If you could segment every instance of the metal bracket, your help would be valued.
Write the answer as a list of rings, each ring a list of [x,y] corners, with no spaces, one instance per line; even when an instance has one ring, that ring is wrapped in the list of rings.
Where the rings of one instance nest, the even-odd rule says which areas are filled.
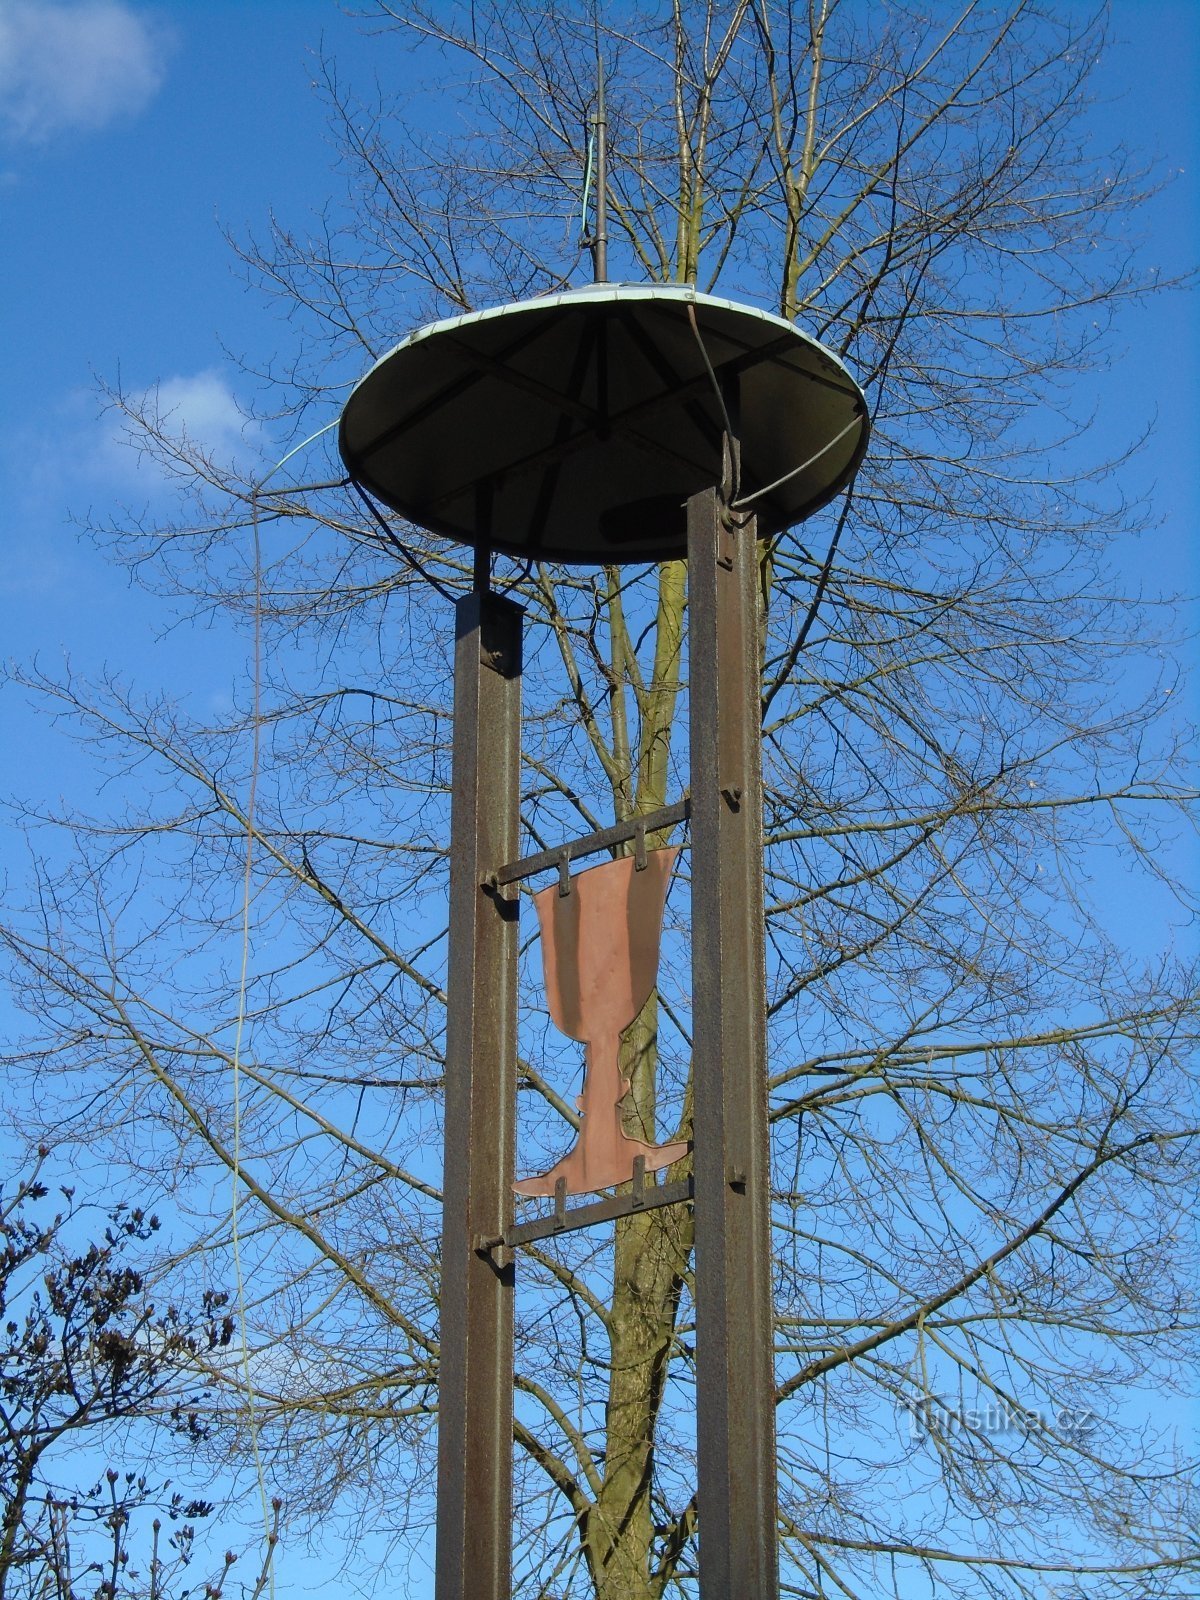
[[[519,890],[515,887],[501,882],[495,872],[483,876],[480,885],[482,891],[498,903],[502,915],[509,916],[515,914],[514,909],[519,903]]]
[[[632,1185],[629,1191],[579,1206],[567,1207],[564,1179],[556,1186],[554,1211],[508,1227],[502,1235],[491,1237],[476,1235],[472,1247],[479,1253],[492,1255],[498,1265],[507,1264],[518,1246],[668,1205],[692,1203],[695,1185],[690,1177],[668,1184],[647,1183],[643,1157],[635,1159]]]
[[[514,644],[514,631],[510,613],[515,610],[519,616],[520,610],[515,603],[493,593],[482,584],[486,600],[479,621],[479,639],[480,665],[506,679],[519,674],[520,650]],[[483,582],[477,573],[477,583]]]
[[[734,551],[732,547],[735,536],[733,530],[723,521],[719,524],[717,552],[715,562],[718,567],[728,572],[732,572],[734,564]]]
[[[482,881],[485,888],[494,893],[507,886],[547,870],[558,870],[560,893],[569,894],[569,870],[564,875],[564,860],[568,863],[632,840],[635,846],[635,865],[639,871],[643,868],[646,858],[645,838],[647,833],[662,832],[689,820],[691,813],[690,797],[651,813],[575,839],[565,844],[503,865],[485,875]]]
[[[489,1261],[498,1272],[503,1272],[512,1266],[515,1260],[515,1253],[511,1247],[505,1243],[503,1236],[493,1239],[481,1233],[472,1237],[472,1249],[474,1253]]]

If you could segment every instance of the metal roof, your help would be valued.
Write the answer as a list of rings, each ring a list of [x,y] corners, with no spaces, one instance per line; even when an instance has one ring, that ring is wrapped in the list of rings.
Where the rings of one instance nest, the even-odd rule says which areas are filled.
[[[752,503],[761,536],[802,520],[828,501],[851,478],[866,448],[869,424],[862,392],[837,357],[784,318],[682,286],[603,283],[437,322],[414,332],[380,360],[352,391],[342,416],[338,443],[348,470],[368,491],[413,522],[466,544],[566,563],[633,563],[681,556],[686,548],[684,505],[689,496],[721,480],[724,415],[713,373],[723,386],[736,379],[741,444],[740,499]]]

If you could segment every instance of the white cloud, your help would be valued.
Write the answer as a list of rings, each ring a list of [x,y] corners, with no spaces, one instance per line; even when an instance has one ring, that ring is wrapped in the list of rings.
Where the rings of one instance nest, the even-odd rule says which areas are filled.
[[[91,391],[75,390],[45,405],[0,439],[0,596],[37,596],[62,590],[78,567],[73,529],[82,522],[122,521],[126,505],[153,514],[167,508],[178,489],[171,472],[136,447],[138,432],[128,417],[112,406],[98,413],[97,395]],[[251,474],[260,464],[261,425],[242,416],[232,389],[215,369],[175,376],[127,398],[130,408],[156,423],[167,439],[185,439],[192,449]]]
[[[176,474],[153,458],[144,445],[145,431],[133,418],[140,417],[167,441],[180,441],[184,454],[203,454],[222,466],[234,465],[247,471],[256,459],[262,425],[243,417],[233,391],[219,372],[207,369],[194,374],[169,376],[146,390],[127,392],[128,415],[114,403],[100,408],[95,391],[75,390],[44,408],[0,442],[0,482],[9,479],[35,503],[53,505],[61,516],[88,503],[129,494],[157,497]]]
[[[144,109],[163,81],[167,41],[166,32],[120,0],[0,0],[0,122],[13,138],[35,144],[62,130],[91,130]]]
[[[241,454],[245,450],[247,425],[233,392],[220,374],[212,370],[206,370],[191,376],[175,376],[161,381],[146,395],[146,410],[158,419],[166,433],[185,438],[219,460],[227,460]]]
[[[137,483],[144,491],[177,475],[174,468],[158,462],[146,448],[144,428],[132,418],[139,417],[165,441],[179,441],[182,456],[201,454],[221,466],[248,466],[260,433],[260,425],[244,416],[232,389],[218,371],[207,369],[191,375],[176,375],[163,379],[140,394],[130,392],[127,399],[130,416],[115,406],[108,407],[91,430],[91,443],[82,447],[79,462],[82,477],[95,483],[128,488]]]

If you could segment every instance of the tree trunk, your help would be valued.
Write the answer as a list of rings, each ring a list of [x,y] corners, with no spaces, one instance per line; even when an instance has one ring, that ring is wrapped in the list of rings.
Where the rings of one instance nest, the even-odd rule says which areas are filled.
[[[690,1207],[673,1205],[622,1219],[616,1223],[613,1300],[610,1318],[610,1376],[606,1411],[607,1439],[603,1485],[587,1524],[584,1548],[599,1600],[657,1600],[663,1584],[651,1574],[653,1457],[655,1429],[673,1342],[680,1292],[693,1247],[694,1227]],[[641,696],[636,809],[645,815],[666,804],[671,732],[679,690],[679,669],[685,602],[685,563],[671,561],[660,569],[653,676]],[[624,1129],[630,1136],[657,1143],[657,995],[653,995],[621,1040],[621,1069],[631,1086],[623,1104]],[[690,1155],[663,1175],[668,1182],[690,1173]],[[681,1137],[690,1137],[690,1098]],[[647,839],[652,846],[666,843],[662,835]]]
[[[672,1205],[622,1219],[616,1223],[614,1285],[610,1324],[611,1365],[606,1413],[607,1442],[603,1486],[587,1525],[585,1549],[598,1600],[656,1600],[662,1589],[650,1571],[654,1434],[673,1342],[681,1287],[693,1247],[694,1225],[690,1207]],[[633,1136],[654,1140],[653,1092],[657,1061],[656,1040],[657,1003],[653,996],[623,1040],[622,1068],[633,1084],[625,1103],[624,1127]],[[684,1176],[691,1167],[691,1155],[668,1170],[668,1181]]]

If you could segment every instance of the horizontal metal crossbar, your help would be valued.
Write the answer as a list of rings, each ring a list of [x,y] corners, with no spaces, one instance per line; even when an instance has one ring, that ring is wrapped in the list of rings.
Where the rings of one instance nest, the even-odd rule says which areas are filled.
[[[687,1203],[693,1199],[693,1180],[688,1178],[661,1185],[639,1181],[636,1172],[632,1190],[585,1205],[567,1208],[565,1190],[556,1191],[554,1212],[510,1227],[499,1238],[478,1238],[475,1245],[476,1251],[486,1254],[502,1248],[511,1249],[521,1245],[667,1205]]]
[[[687,821],[691,813],[691,800],[685,799],[671,805],[581,837],[556,847],[502,866],[485,879],[486,886],[494,889],[508,885],[546,870],[557,869],[563,873],[571,861],[631,840],[639,841],[639,853],[643,852],[645,836]]]

